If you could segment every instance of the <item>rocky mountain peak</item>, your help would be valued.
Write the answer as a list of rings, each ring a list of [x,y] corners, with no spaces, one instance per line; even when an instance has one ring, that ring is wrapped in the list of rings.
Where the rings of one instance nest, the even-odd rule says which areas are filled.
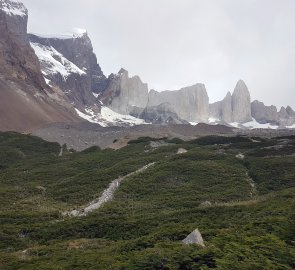
[[[128,78],[129,76],[129,72],[123,68],[121,68],[118,73],[118,75],[122,76],[123,75],[127,76]]]
[[[251,102],[250,93],[248,89],[248,88],[243,80],[239,80],[237,83],[232,96],[232,114],[233,122],[244,123],[248,122],[252,120],[251,113]]]

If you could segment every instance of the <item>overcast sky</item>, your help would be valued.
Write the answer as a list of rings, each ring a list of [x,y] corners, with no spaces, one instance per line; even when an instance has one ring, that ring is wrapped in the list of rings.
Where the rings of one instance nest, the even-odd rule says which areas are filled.
[[[32,0],[22,0],[29,9],[29,31],[34,33],[51,34],[60,34],[74,27],[87,29],[100,65],[106,75],[117,72],[122,66],[129,71],[131,75],[139,75],[144,82],[148,83],[150,89],[163,90],[173,90],[199,82],[205,84],[210,98],[210,102],[222,99],[228,91],[232,91],[237,81],[242,78],[248,86],[253,100],[257,99],[264,101],[267,105],[274,104],[278,106],[287,105],[295,106],[295,0],[289,0],[52,0],[48,1]]]

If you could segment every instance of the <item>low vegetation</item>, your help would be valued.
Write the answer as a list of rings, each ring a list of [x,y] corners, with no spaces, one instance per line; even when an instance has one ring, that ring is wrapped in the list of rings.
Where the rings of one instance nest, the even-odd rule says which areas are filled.
[[[157,139],[158,147],[150,147],[151,138],[139,138],[120,150],[100,149],[94,146],[80,153],[69,151],[64,146],[63,155],[59,156],[61,147],[55,143],[48,143],[36,137],[14,133],[0,133],[0,269],[20,269],[24,270],[41,269],[121,269],[153,269],[157,270],[224,269],[295,269],[295,137],[267,139],[238,137],[224,137],[210,136],[187,142],[179,140]],[[134,171],[151,162],[156,164],[141,173],[125,179],[115,194],[114,199],[85,217],[66,218],[60,213],[85,205],[99,196],[112,180]],[[183,244],[182,240],[197,227],[205,240],[205,247]],[[179,148],[187,149],[187,153],[176,154]],[[243,154],[243,158],[237,158],[237,154]]]

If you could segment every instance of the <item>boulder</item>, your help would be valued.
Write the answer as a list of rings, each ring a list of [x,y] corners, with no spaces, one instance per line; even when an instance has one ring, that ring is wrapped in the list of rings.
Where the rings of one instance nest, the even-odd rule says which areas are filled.
[[[203,247],[205,247],[204,241],[200,232],[198,229],[196,229],[191,233],[183,240],[182,241],[183,243],[188,245],[191,244],[197,244]]]

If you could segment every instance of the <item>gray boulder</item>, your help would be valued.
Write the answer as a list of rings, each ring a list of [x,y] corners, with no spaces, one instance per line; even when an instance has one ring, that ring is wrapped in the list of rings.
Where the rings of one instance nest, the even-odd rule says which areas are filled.
[[[183,240],[181,241],[185,244],[197,244],[203,247],[205,247],[204,241],[202,236],[199,230],[197,229],[196,229],[191,233]]]

